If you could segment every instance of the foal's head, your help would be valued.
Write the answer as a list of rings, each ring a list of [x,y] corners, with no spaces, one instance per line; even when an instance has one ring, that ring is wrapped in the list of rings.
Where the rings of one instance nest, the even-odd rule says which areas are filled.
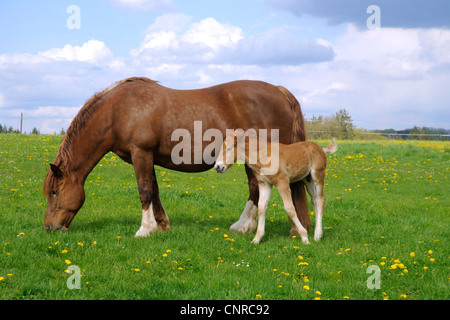
[[[85,199],[85,195],[83,183],[77,176],[76,174],[68,174],[63,172],[58,165],[51,164],[44,183],[44,194],[47,199],[47,208],[44,222],[46,231],[57,230],[67,230],[71,222],[83,204]]]
[[[238,160],[239,161],[244,161],[243,152],[246,152],[243,150],[239,150],[244,146],[243,143],[245,143],[245,133],[242,129],[238,129],[227,132],[226,137],[223,143],[218,156],[216,160],[214,168],[219,173],[223,173]]]

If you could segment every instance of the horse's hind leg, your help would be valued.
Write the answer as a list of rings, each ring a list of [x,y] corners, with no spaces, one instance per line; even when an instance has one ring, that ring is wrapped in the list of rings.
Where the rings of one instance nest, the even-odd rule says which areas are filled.
[[[156,177],[155,169],[153,167],[152,188],[152,197],[151,204],[153,211],[154,216],[159,230],[167,231],[170,227],[169,219],[165,211],[160,199],[159,194],[159,190]]]
[[[245,233],[251,233],[255,230],[257,223],[256,218],[258,210],[257,203],[258,205],[259,196],[258,183],[251,169],[246,165],[245,170],[247,174],[248,179],[249,191],[249,197],[245,207],[238,221],[233,224],[230,228],[230,232]]]
[[[132,152],[132,161],[134,168],[138,186],[138,189],[142,207],[142,220],[140,229],[136,233],[135,237],[145,237],[156,231],[158,228],[153,209],[152,201],[154,192],[153,183],[154,174],[153,165],[153,155],[151,152],[147,152],[140,150]]]

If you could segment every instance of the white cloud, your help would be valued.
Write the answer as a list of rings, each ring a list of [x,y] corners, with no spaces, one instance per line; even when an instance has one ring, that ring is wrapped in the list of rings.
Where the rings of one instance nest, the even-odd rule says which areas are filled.
[[[136,10],[143,10],[148,11],[152,10],[171,11],[176,9],[177,7],[173,0],[110,0],[112,4],[119,8],[123,9]]]
[[[287,28],[274,28],[252,37],[245,38],[242,29],[233,25],[223,24],[210,17],[194,23],[190,23],[190,17],[182,14],[166,15],[156,19],[155,23],[148,27],[144,40],[138,48],[131,50],[130,54],[141,60],[162,63],[204,63],[225,64],[229,63],[236,64],[276,64],[281,65],[298,64],[332,60],[335,54],[333,47],[330,43],[322,39],[312,40],[305,40],[291,34]],[[167,24],[168,28],[163,27]]]
[[[111,51],[104,42],[97,40],[93,39],[86,42],[80,46],[73,46],[69,44],[66,45],[62,48],[54,48],[44,52],[40,52],[39,55],[49,58],[57,60],[79,61],[84,62],[94,63],[112,58],[113,55]]]
[[[74,118],[80,109],[80,107],[75,107],[53,106],[40,106],[35,109],[31,110],[26,110],[23,116],[34,117],[57,118]]]
[[[203,44],[213,49],[217,49],[222,46],[227,47],[231,47],[237,44],[239,40],[243,39],[242,30],[238,27],[220,23],[213,18],[207,18],[202,20],[198,23],[194,23],[188,31],[182,36],[182,40],[189,43],[196,44],[198,43]]]
[[[0,91],[0,108],[2,108],[5,104],[5,100],[4,96]]]

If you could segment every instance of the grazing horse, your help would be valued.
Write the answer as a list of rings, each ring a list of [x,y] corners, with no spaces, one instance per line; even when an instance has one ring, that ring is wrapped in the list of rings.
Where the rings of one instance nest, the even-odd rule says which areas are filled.
[[[275,142],[259,143],[258,137],[251,132],[247,134],[240,130],[228,133],[221,148],[214,167],[218,173],[223,173],[237,160],[243,161],[252,171],[258,182],[259,194],[258,210],[259,214],[257,231],[252,243],[258,244],[264,235],[265,219],[265,214],[273,185],[277,188],[283,201],[285,210],[299,231],[303,243],[309,244],[307,232],[297,217],[291,196],[290,183],[304,180],[316,213],[316,222],[314,238],[317,242],[322,236],[322,217],[325,206],[324,187],[325,171],[327,163],[326,154],[331,154],[337,152],[337,144],[335,140],[323,149],[313,142],[305,141],[287,145]],[[245,141],[248,136],[248,142]]]
[[[218,150],[221,146],[226,129],[279,129],[281,142],[290,143],[305,140],[304,119],[298,102],[288,90],[259,81],[236,81],[203,89],[191,90],[176,90],[164,87],[149,79],[140,77],[134,77],[117,82],[88,100],[73,120],[62,140],[55,159],[48,170],[43,189],[47,202],[44,225],[46,230],[66,230],[85,201],[84,183],[88,175],[105,154],[112,151],[125,161],[133,165],[142,207],[142,223],[135,236],[144,237],[155,231],[169,229],[169,219],[160,200],[154,165],[184,172],[201,172],[213,167],[214,161],[207,163],[202,158],[203,151],[212,144]],[[179,143],[173,139],[174,130],[181,129],[193,135],[195,123],[201,123],[202,130],[217,129],[223,134],[222,139],[216,139],[208,145],[208,139],[200,141],[200,147],[194,145],[194,141],[187,141],[193,145],[188,156],[201,161],[173,161],[171,152]],[[231,227],[231,231],[244,232],[253,232],[252,227],[256,222],[257,205],[259,196],[257,182],[250,169],[246,167],[250,192],[247,204],[239,220]],[[309,227],[309,218],[304,185],[300,183],[292,186],[292,194],[299,218],[304,226]],[[298,233],[294,225],[291,231],[292,235]]]

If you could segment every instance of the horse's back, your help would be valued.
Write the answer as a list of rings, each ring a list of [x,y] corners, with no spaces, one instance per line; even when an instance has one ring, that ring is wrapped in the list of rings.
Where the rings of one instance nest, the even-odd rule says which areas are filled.
[[[180,141],[172,141],[172,134],[176,129],[187,130],[191,135],[192,145],[195,138],[202,140],[202,150],[212,142],[203,140],[203,133],[209,129],[218,129],[224,137],[227,129],[279,129],[279,142],[289,143],[291,138],[292,120],[292,110],[285,96],[278,87],[261,81],[240,80],[217,85],[206,88],[189,90],[178,90],[165,87],[151,80],[146,81],[139,78],[133,78],[116,86],[109,99],[114,102],[114,123],[113,127],[114,135],[120,149],[130,149],[130,145],[154,151],[165,162],[169,161],[173,149]],[[196,137],[195,125],[201,128],[200,137]]]

